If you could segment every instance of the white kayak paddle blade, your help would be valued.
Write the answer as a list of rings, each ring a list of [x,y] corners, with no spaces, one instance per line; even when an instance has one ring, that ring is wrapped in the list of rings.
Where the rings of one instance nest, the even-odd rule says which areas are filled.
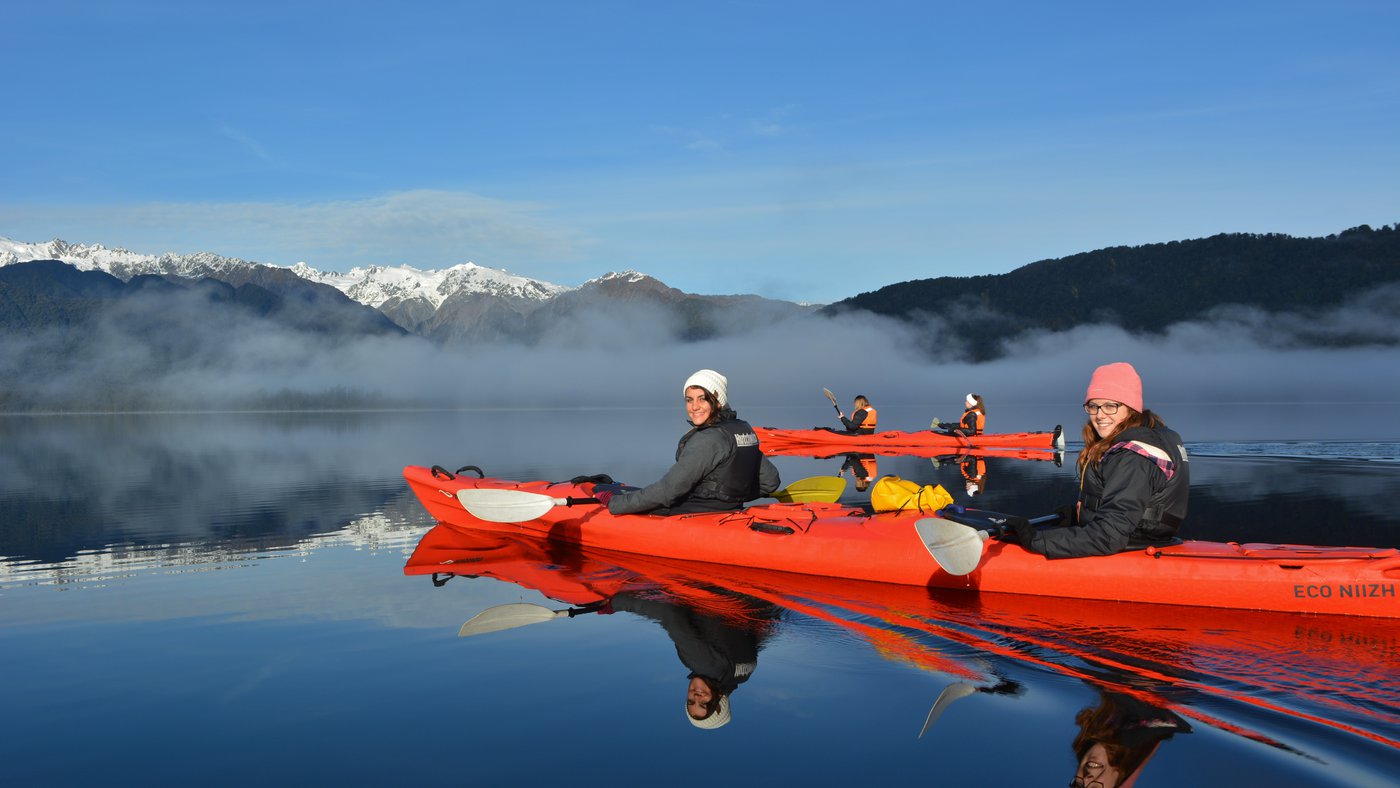
[[[944,688],[929,711],[924,724],[917,738],[921,738],[952,702],[977,692],[975,686],[965,682],[957,682]]]
[[[527,521],[541,517],[557,505],[557,501],[550,496],[516,490],[498,489],[468,489],[457,490],[457,497],[467,511],[474,516],[487,522],[510,523]]]
[[[554,611],[544,606],[526,603],[512,603],[494,607],[484,611],[463,624],[459,631],[459,637],[483,634],[543,622],[567,615],[568,611]]]
[[[914,524],[921,541],[943,571],[953,576],[964,576],[975,570],[981,562],[984,541],[988,537],[985,532],[941,518],[922,518]]]

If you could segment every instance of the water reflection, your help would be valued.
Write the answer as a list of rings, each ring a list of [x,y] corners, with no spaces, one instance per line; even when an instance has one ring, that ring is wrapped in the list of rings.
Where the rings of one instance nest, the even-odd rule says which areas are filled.
[[[1018,671],[1048,671],[1095,688],[1102,701],[1076,717],[1082,728],[1074,754],[1131,776],[1166,735],[1191,731],[1188,719],[1293,754],[1308,756],[1310,729],[1320,727],[1393,759],[1400,750],[1400,687],[1392,680],[1400,671],[1400,634],[1386,621],[1336,616],[1306,616],[960,592],[832,579],[583,550],[515,534],[459,531],[441,524],[426,534],[404,569],[408,575],[433,574],[441,586],[449,576],[489,577],[526,587],[571,605],[607,605],[606,609],[640,615],[663,625],[689,673],[715,679],[716,696],[735,690],[765,641],[794,616],[829,622],[867,641],[882,657],[956,679],[963,689],[944,691],[924,722],[921,737],[954,700],[979,692],[1019,696]]]
[[[706,601],[704,607],[683,603],[662,593],[621,592],[611,597],[605,610],[628,612],[648,619],[660,625],[671,639],[681,662],[689,671],[687,678],[685,712],[691,724],[700,729],[716,729],[729,723],[732,717],[730,696],[753,675],[762,645],[771,635],[781,612],[776,606],[741,595],[718,592]]]
[[[842,463],[837,473],[838,476],[850,476],[854,481],[854,488],[860,492],[866,492],[875,479],[879,476],[878,460],[874,454],[862,453],[849,453],[841,455]]]
[[[1071,747],[1078,759],[1074,777],[1070,784],[1074,788],[1117,788],[1135,781],[1139,774],[1161,745],[1179,733],[1191,733],[1191,726],[1177,714],[1129,695],[1113,692],[1101,692],[1098,705],[1081,710],[1074,718],[1080,729]]]

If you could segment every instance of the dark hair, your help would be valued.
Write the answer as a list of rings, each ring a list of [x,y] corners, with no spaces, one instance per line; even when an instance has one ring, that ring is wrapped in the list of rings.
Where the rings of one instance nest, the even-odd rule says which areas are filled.
[[[693,388],[699,388],[703,393],[703,397],[711,405],[711,413],[708,419],[704,422],[704,426],[710,426],[715,424],[724,419],[724,411],[729,409],[720,405],[716,394],[702,386],[696,385],[686,386],[686,390]]]
[[[1071,745],[1077,760],[1081,762],[1095,743],[1103,744],[1109,764],[1120,772],[1120,785],[1140,770],[1160,743],[1171,738],[1177,732],[1190,733],[1190,726],[1172,713],[1115,693],[1107,692],[1101,694],[1098,706],[1082,708],[1074,719],[1081,729]],[[1143,724],[1145,714],[1150,714],[1157,725],[1148,727]]]
[[[974,399],[976,403],[972,408],[972,409],[980,411],[985,417],[986,413],[986,409],[985,404],[981,395],[974,393],[970,394]]]
[[[707,719],[715,714],[719,708],[721,702],[726,695],[722,691],[718,682],[706,676],[698,674],[694,674],[695,678],[700,679],[710,691],[711,695],[710,700],[703,705],[706,711],[704,717],[697,718],[693,717],[691,719]]]
[[[1163,425],[1162,420],[1149,409],[1139,412],[1126,405],[1121,405],[1129,410],[1129,414],[1107,437],[1099,437],[1091,419],[1086,421],[1082,433],[1084,448],[1079,455],[1077,466],[1081,474],[1092,463],[1096,463],[1113,444],[1119,433],[1133,427],[1146,427],[1154,429]]]

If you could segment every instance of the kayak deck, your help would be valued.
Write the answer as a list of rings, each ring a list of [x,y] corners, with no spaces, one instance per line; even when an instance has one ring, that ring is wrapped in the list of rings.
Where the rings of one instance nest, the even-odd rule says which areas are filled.
[[[836,503],[763,504],[732,512],[676,515],[613,515],[596,502],[554,506],[541,516],[518,523],[488,522],[470,514],[458,497],[459,490],[513,490],[564,499],[589,497],[592,484],[521,482],[449,474],[411,465],[403,472],[408,483],[432,517],[455,528],[532,533],[561,541],[602,549],[684,560],[916,586],[1100,600],[1400,618],[1400,552],[1394,549],[1219,543],[1201,541],[1099,557],[1051,561],[1008,542],[988,541],[980,566],[965,577],[943,573],[922,545],[914,524],[930,515],[918,512],[870,513]]]

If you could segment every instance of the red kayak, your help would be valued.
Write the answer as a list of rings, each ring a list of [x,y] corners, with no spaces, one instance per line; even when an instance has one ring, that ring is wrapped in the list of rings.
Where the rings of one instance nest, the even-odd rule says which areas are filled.
[[[1174,546],[1052,562],[1006,541],[986,540],[986,532],[923,512],[870,513],[836,503],[761,504],[737,511],[669,516],[613,515],[591,498],[592,483],[515,482],[411,465],[404,470],[407,482],[432,516],[456,528],[531,533],[562,542],[651,556],[915,586],[1045,596],[1306,613],[1400,617],[1400,552],[1392,548],[1328,547],[1188,541]],[[963,563],[971,549],[971,565],[949,572],[944,556],[956,552],[954,563]]]
[[[930,447],[918,448],[884,447],[870,451],[858,450],[831,451],[782,441],[771,443],[765,440],[761,443],[764,453],[771,456],[799,456],[824,459],[846,456],[874,455],[887,456],[936,458],[943,462],[957,462],[969,457],[1014,459],[1032,461],[1047,461],[1062,465],[1065,453],[1061,450],[1027,448],[947,447]]]
[[[806,454],[810,451],[827,456],[849,452],[860,452],[930,456],[923,453],[944,454],[953,453],[962,448],[1017,448],[1051,450],[1063,450],[1065,445],[1062,428],[1058,424],[1052,432],[990,433],[967,437],[930,430],[910,431],[886,431],[863,435],[823,429],[779,429],[764,427],[754,427],[764,452],[775,454]]]

